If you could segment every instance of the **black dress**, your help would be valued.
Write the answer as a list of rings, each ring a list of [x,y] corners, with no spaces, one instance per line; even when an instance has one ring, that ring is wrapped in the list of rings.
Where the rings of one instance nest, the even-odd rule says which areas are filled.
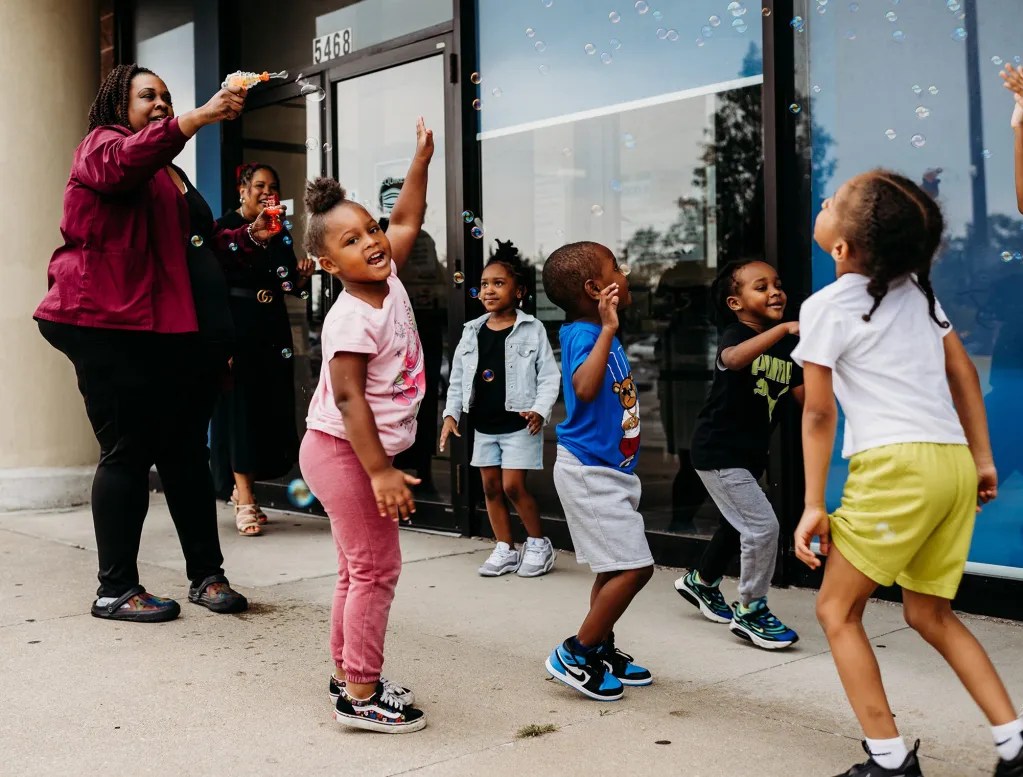
[[[225,497],[233,489],[233,472],[248,474],[257,479],[270,479],[285,475],[297,461],[298,439],[295,423],[295,403],[292,335],[284,298],[286,294],[299,294],[296,258],[289,231],[284,230],[273,238],[267,251],[257,255],[250,265],[224,267],[235,332],[233,364],[228,388],[220,396],[211,424],[211,453],[214,482],[218,495]],[[240,214],[231,210],[217,221],[223,228],[233,229],[247,224]],[[283,284],[293,284],[290,291],[284,291]]]

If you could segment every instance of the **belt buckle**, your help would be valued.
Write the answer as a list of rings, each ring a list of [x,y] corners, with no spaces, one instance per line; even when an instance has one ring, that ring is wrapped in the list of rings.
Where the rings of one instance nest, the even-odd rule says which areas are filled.
[[[267,304],[273,302],[273,293],[269,290],[265,289],[261,289],[256,292],[256,298],[259,303]]]

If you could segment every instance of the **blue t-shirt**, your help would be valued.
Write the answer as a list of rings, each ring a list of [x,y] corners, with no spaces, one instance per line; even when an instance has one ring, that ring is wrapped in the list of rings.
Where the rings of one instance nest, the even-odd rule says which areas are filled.
[[[562,352],[562,376],[567,418],[557,426],[558,441],[585,465],[611,467],[631,474],[637,465],[640,445],[639,397],[625,352],[616,336],[613,340],[602,388],[592,402],[583,402],[576,397],[572,382],[575,371],[583,364],[595,345],[601,330],[599,325],[586,322],[565,323],[560,330],[560,341]]]

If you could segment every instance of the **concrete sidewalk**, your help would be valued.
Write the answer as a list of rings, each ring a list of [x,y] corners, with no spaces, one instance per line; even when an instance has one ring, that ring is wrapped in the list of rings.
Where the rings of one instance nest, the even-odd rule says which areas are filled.
[[[154,496],[141,551],[142,582],[150,590],[182,601],[183,617],[164,625],[101,622],[87,614],[95,584],[96,556],[89,510],[0,514],[0,775],[208,775],[248,777],[294,775],[683,775],[690,777],[833,775],[861,759],[858,728],[846,702],[813,611],[813,591],[774,590],[771,607],[803,636],[794,649],[772,653],[748,647],[681,600],[671,586],[678,570],[661,568],[618,627],[618,643],[655,673],[655,684],[611,705],[592,702],[547,679],[542,663],[551,648],[574,629],[582,615],[592,577],[568,554],[560,554],[555,572],[541,579],[479,578],[475,571],[491,547],[485,542],[407,531],[401,533],[405,564],[391,618],[386,672],[415,690],[431,724],[422,732],[396,738],[346,730],[333,721],[325,687],[332,666],[326,648],[329,608],[336,569],[329,525],[320,519],[273,512],[265,537],[238,537],[229,510],[220,512],[227,573],[253,604],[244,616],[219,616],[188,603],[180,550],[162,498]],[[898,607],[878,602],[869,608],[866,624],[877,649],[900,725],[907,738],[923,739],[927,777],[991,775],[995,757],[986,723],[940,658],[905,626]],[[1019,701],[1023,696],[1023,629],[1019,624],[967,617]],[[535,739],[516,738],[521,726],[552,723],[559,730]]]

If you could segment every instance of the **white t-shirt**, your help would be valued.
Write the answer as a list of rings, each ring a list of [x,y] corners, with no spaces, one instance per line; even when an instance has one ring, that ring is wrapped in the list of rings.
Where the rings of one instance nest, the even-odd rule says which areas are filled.
[[[800,342],[791,355],[800,366],[808,362],[832,368],[834,393],[846,417],[842,456],[846,459],[857,453],[884,445],[912,442],[967,444],[955,407],[946,377],[943,338],[952,328],[942,328],[929,316],[927,298],[911,276],[894,282],[868,323],[862,319],[874,303],[867,291],[868,277],[850,272],[810,297],[802,306],[800,316]],[[947,320],[939,303],[935,309],[939,320]]]
[[[423,353],[412,308],[407,294],[396,274],[392,262],[392,274],[387,278],[388,292],[381,308],[377,309],[346,292],[341,293],[325,318],[321,333],[322,365],[318,384],[311,400],[306,421],[307,427],[344,439],[348,439],[343,418],[335,402],[329,365],[334,356],[342,352],[367,354],[366,398],[374,416],[382,445],[387,455],[392,456],[412,446],[416,435],[416,415],[425,391],[425,373]]]

